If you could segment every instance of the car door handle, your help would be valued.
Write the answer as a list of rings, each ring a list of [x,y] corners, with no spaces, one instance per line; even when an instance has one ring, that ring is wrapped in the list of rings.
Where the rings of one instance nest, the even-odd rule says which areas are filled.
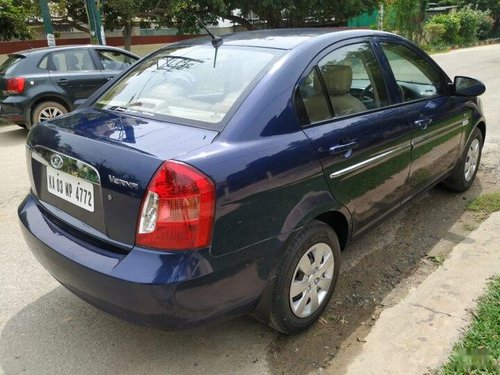
[[[66,79],[59,79],[58,82],[60,85],[66,85],[68,82],[68,80]]]
[[[106,79],[109,81],[115,77],[113,76],[111,76]]]
[[[358,143],[355,141],[351,141],[351,142],[334,146],[330,147],[329,152],[332,155],[349,153],[349,155],[342,155],[346,157],[350,156],[350,152],[354,149],[358,147]]]
[[[432,122],[432,119],[430,118],[424,118],[422,119],[421,119],[414,121],[414,125],[422,130],[423,130],[427,129],[428,125]]]

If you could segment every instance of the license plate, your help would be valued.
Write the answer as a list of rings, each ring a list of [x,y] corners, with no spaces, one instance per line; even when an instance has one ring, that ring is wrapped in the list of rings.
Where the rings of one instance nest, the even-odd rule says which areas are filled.
[[[57,196],[62,199],[80,207],[90,212],[94,212],[94,188],[93,184],[80,178],[71,175],[57,170],[47,165],[47,186],[48,192]]]

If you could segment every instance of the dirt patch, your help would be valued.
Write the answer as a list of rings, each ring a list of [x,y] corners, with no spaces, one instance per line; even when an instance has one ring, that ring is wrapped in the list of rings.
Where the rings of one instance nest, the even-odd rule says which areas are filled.
[[[353,242],[343,253],[343,269],[334,296],[322,317],[311,329],[301,335],[290,337],[278,335],[268,347],[268,358],[272,372],[278,374],[300,374],[321,370],[335,357],[341,346],[361,344],[363,338],[369,331],[382,309],[399,301],[411,286],[422,281],[430,273],[441,264],[456,244],[463,240],[478,225],[476,216],[464,210],[469,202],[480,195],[488,192],[497,191],[498,168],[482,167],[477,176],[476,181],[468,192],[461,194],[452,193],[438,186],[414,201],[384,222]],[[393,292],[396,285],[400,286],[398,294]]]

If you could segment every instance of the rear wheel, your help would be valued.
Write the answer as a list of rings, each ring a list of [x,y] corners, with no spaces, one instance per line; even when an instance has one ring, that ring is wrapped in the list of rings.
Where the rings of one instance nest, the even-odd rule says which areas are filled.
[[[313,324],[325,309],[333,293],[340,269],[340,246],[335,232],[323,222],[313,221],[297,232],[287,246],[281,268],[278,272],[274,287],[271,316],[271,327],[286,334],[293,334],[304,330]]]
[[[457,165],[450,176],[444,181],[444,185],[452,191],[463,192],[469,189],[473,182],[477,173],[481,157],[483,142],[482,132],[476,127],[473,131],[462,156]]]
[[[39,122],[47,121],[48,120],[62,115],[68,113],[68,110],[61,104],[57,102],[51,101],[47,101],[39,104],[34,108],[33,113],[32,120],[32,124]]]

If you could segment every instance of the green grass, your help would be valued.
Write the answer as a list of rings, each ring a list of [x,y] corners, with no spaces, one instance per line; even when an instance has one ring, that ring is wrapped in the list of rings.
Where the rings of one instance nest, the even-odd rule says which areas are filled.
[[[479,301],[476,314],[469,330],[460,343],[456,344],[447,364],[441,369],[441,374],[446,375],[471,374],[500,374],[500,276],[497,276],[490,284],[486,293]]]
[[[493,192],[495,193],[490,193],[479,196],[468,204],[467,209],[468,210],[476,213],[481,220],[487,217],[492,213],[496,211],[500,211],[500,192]]]

